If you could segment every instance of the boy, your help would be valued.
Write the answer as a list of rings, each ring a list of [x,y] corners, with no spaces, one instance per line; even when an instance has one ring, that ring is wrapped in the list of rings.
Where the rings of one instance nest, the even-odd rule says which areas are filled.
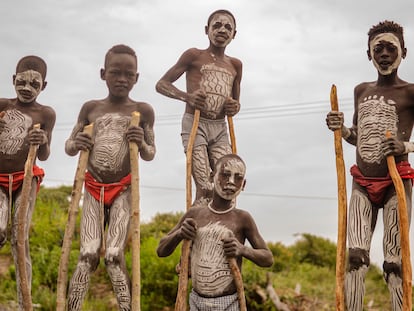
[[[273,256],[260,234],[252,217],[248,212],[236,208],[236,198],[243,189],[245,184],[245,174],[246,168],[244,163],[240,157],[234,154],[228,154],[216,161],[215,169],[211,174],[210,178],[214,184],[212,200],[208,202],[203,201],[188,210],[177,225],[164,237],[160,241],[157,251],[158,256],[162,257],[169,256],[183,239],[192,240],[191,261],[192,292],[190,294],[190,310],[239,310],[239,305],[235,283],[229,267],[228,257],[235,257],[241,271],[243,256],[261,267],[270,267],[273,263]],[[246,238],[252,247],[248,247],[244,245]]]
[[[51,107],[43,105],[37,102],[37,97],[46,87],[46,79],[47,66],[44,60],[37,56],[29,55],[19,60],[16,69],[16,74],[12,76],[17,97],[12,99],[0,99],[0,111],[2,115],[0,119],[0,249],[6,242],[9,217],[11,221],[11,240],[12,252],[16,269],[16,277],[19,307],[23,311],[23,305],[20,281],[17,253],[18,216],[20,208],[21,191],[24,177],[24,170],[29,150],[31,145],[39,145],[36,158],[42,161],[48,160],[51,140],[56,117],[55,112]],[[37,192],[44,175],[43,170],[34,163],[28,211],[24,224],[27,271],[27,277],[30,291],[32,275],[32,269],[29,245],[29,231],[32,214],[34,209]],[[40,124],[40,129],[33,129],[34,124]]]
[[[186,151],[196,109],[200,110],[200,119],[192,153],[192,172],[196,187],[196,199],[211,198],[212,187],[208,180],[211,169],[218,158],[231,152],[225,119],[225,116],[234,116],[240,109],[239,99],[240,95],[240,85],[242,74],[242,64],[240,60],[225,54],[225,49],[235,36],[236,32],[236,23],[233,14],[226,10],[217,10],[210,15],[205,31],[209,39],[209,47],[205,49],[190,48],[182,54],[176,64],[172,66],[156,84],[156,90],[160,93],[169,97],[180,100],[186,103],[185,111],[182,121],[182,140],[185,152]],[[172,84],[186,72],[186,91],[181,91]]]
[[[81,150],[89,149],[90,153],[85,180],[85,190],[80,233],[81,250],[78,263],[70,283],[68,298],[68,310],[80,310],[88,288],[90,274],[95,271],[99,263],[101,246],[105,243],[105,263],[116,295],[120,310],[131,310],[131,300],[130,281],[126,267],[124,255],[124,249],[127,241],[130,218],[131,201],[130,176],[130,164],[128,142],[138,143],[141,158],[147,161],[153,160],[155,153],[154,134],[153,130],[154,114],[152,107],[147,103],[133,101],[128,95],[138,79],[137,66],[137,58],[133,49],[124,45],[116,45],[107,52],[105,58],[105,65],[101,72],[101,79],[106,82],[109,94],[105,99],[87,101],[80,110],[78,120],[65,146],[65,150],[68,155],[74,156]],[[141,115],[139,127],[130,127],[131,112],[138,111]],[[94,123],[93,138],[82,132],[84,126]],[[105,225],[107,225],[107,233],[105,238]]]
[[[343,125],[344,119],[342,112],[329,112],[326,119],[329,130],[341,129],[343,138],[351,144],[356,146],[356,164],[351,169],[353,184],[349,210],[348,230],[349,266],[345,281],[347,310],[363,310],[364,281],[370,262],[369,256],[372,237],[379,209],[383,207],[384,236],[383,240],[384,254],[384,274],[391,296],[392,310],[402,310],[402,290],[400,240],[398,217],[398,204],[395,189],[388,171],[386,156],[395,156],[397,167],[404,183],[407,205],[407,214],[411,214],[412,181],[414,171],[408,162],[408,153],[414,151],[414,143],[409,142],[414,122],[414,85],[399,78],[397,71],[401,60],[405,58],[407,51],[404,44],[403,29],[399,24],[391,21],[384,21],[372,27],[368,33],[368,59],[373,61],[378,73],[377,81],[362,83],[356,86],[354,92],[355,108],[352,127],[348,128]],[[385,139],[386,130],[391,131],[393,137]]]

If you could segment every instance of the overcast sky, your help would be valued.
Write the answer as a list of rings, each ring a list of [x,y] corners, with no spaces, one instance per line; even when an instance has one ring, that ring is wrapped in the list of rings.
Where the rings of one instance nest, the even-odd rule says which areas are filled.
[[[48,64],[47,87],[38,98],[39,102],[53,107],[57,114],[50,159],[37,163],[46,170],[44,186],[72,185],[78,158],[64,154],[64,141],[68,138],[83,102],[91,99],[107,97],[107,89],[99,74],[106,51],[115,44],[124,43],[135,49],[139,59],[139,81],[131,93],[133,99],[148,102],[153,106],[156,114],[155,130],[157,150],[156,158],[151,162],[140,161],[141,219],[147,222],[157,212],[185,211],[185,158],[180,136],[180,122],[185,104],[163,96],[155,92],[155,83],[177,60],[183,51],[191,47],[205,48],[209,45],[204,30],[209,13],[217,9],[228,9],[234,13],[237,23],[237,35],[225,52],[243,61],[243,75],[241,87],[241,112],[234,118],[238,151],[247,163],[247,187],[238,200],[239,207],[247,210],[253,215],[265,240],[290,244],[296,240],[295,233],[310,233],[337,241],[337,189],[333,133],[326,128],[325,117],[330,108],[329,99],[331,84],[337,85],[340,109],[345,112],[345,124],[351,126],[353,88],[358,82],[376,80],[376,70],[367,58],[367,32],[371,26],[386,19],[397,21],[404,27],[408,56],[402,63],[399,71],[401,78],[414,82],[414,60],[410,52],[414,47],[414,22],[412,15],[414,4],[411,0],[380,1],[268,0],[209,1],[177,0],[57,1],[53,0],[33,1],[0,1],[0,97],[15,97],[12,78],[18,59],[29,54],[40,55]],[[379,219],[372,250],[374,262],[382,264],[382,220]],[[355,160],[355,148],[344,143],[345,163],[348,170]],[[351,179],[348,172],[347,179],[349,196]],[[176,84],[183,89],[184,78]]]

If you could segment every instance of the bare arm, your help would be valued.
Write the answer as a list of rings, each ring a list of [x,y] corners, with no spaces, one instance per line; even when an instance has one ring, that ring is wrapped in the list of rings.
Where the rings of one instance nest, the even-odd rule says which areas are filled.
[[[161,78],[156,85],[156,89],[159,93],[171,98],[177,99],[185,102],[189,102],[188,98],[189,94],[186,92],[178,89],[173,83],[181,77],[184,73],[188,71],[197,53],[197,49],[189,49],[182,54],[177,63],[172,66]]]
[[[155,136],[153,127],[155,118],[153,109],[149,104],[144,104],[142,111],[144,116],[143,121],[141,125],[144,131],[144,138],[141,143],[139,147],[139,151],[142,159],[147,161],[151,161],[154,157],[156,152],[155,140]]]
[[[37,154],[37,158],[41,161],[45,161],[49,157],[50,153],[50,147],[52,136],[52,132],[55,124],[56,116],[55,111],[50,107],[44,106],[42,113],[44,122],[41,125],[41,129],[37,130],[32,130],[29,135],[30,135],[30,142],[33,144],[39,144],[39,148]]]
[[[266,243],[261,236],[253,219],[248,213],[244,213],[242,221],[244,228],[244,234],[247,239],[252,247],[247,246],[243,244],[238,240],[234,237],[230,238],[224,240],[224,251],[226,256],[233,257],[237,257],[241,256],[246,258],[253,262],[257,265],[263,267],[270,267],[273,263],[273,255],[268,248]]]
[[[172,254],[175,249],[178,245],[183,239],[193,240],[195,238],[197,229],[197,225],[194,219],[190,218],[185,218],[185,215],[180,221],[166,236],[161,239],[157,248],[157,253],[159,257],[166,257]]]
[[[92,148],[92,140],[90,136],[86,134],[82,133],[84,126],[88,125],[89,123],[87,116],[88,114],[88,106],[91,105],[90,102],[83,105],[79,114],[77,122],[74,127],[70,136],[65,143],[65,151],[68,155],[73,156],[77,154],[81,150],[86,150]]]

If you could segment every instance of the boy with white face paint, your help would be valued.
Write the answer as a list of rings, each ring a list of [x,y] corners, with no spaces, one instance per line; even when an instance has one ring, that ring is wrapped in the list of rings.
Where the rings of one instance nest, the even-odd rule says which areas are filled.
[[[203,310],[207,311],[222,310],[238,311],[239,307],[236,288],[227,257],[235,257],[241,270],[242,258],[245,257],[261,267],[270,267],[273,263],[273,256],[260,234],[252,217],[248,212],[236,208],[236,198],[244,188],[246,167],[241,158],[233,153],[222,157],[216,163],[215,169],[212,173],[210,179],[214,183],[212,200],[208,203],[203,201],[188,210],[176,226],[164,237],[160,241],[157,251],[158,256],[163,257],[169,256],[183,239],[192,240],[191,259],[191,275],[193,288],[190,297],[190,311]],[[247,239],[252,247],[243,245]]]
[[[16,74],[12,76],[17,97],[10,99],[0,99],[0,224],[0,248],[6,243],[9,221],[11,219],[11,238],[12,252],[16,269],[16,275],[19,309],[22,310],[23,304],[19,281],[19,270],[17,262],[17,239],[18,217],[21,193],[24,175],[24,169],[28,154],[31,145],[39,145],[36,158],[43,162],[49,157],[51,139],[56,117],[53,108],[37,103],[37,97],[47,84],[45,80],[47,70],[47,66],[42,58],[35,56],[27,56],[20,59],[16,67]],[[27,269],[29,286],[31,286],[32,272],[29,248],[29,231],[31,219],[34,208],[37,193],[45,172],[35,164],[33,168],[33,174],[28,211],[24,226],[26,238],[25,240]],[[40,124],[40,129],[33,129],[34,124]]]
[[[236,22],[232,13],[226,10],[216,10],[209,16],[205,30],[209,40],[209,45],[207,49],[190,48],[183,53],[176,63],[161,78],[156,85],[156,90],[163,95],[186,102],[185,110],[182,121],[182,142],[186,153],[190,133],[194,118],[194,113],[196,109],[200,111],[200,119],[192,154],[192,172],[196,187],[196,200],[203,198],[211,199],[212,186],[209,180],[209,176],[216,160],[222,156],[231,153],[231,147],[229,141],[225,117],[237,114],[240,109],[239,99],[240,95],[240,85],[242,74],[242,62],[238,59],[225,54],[225,49],[236,36]],[[186,77],[186,91],[180,90],[172,84],[185,73]]]
[[[392,311],[402,310],[402,288],[400,236],[398,218],[398,204],[395,189],[388,171],[386,157],[391,155],[395,157],[399,173],[403,181],[405,189],[408,215],[411,217],[412,180],[414,176],[414,171],[408,162],[408,153],[414,151],[414,144],[409,142],[414,122],[414,85],[399,78],[397,71],[401,61],[406,57],[407,51],[404,44],[403,28],[395,22],[385,21],[372,27],[368,34],[368,59],[372,61],[378,73],[377,81],[364,82],[356,86],[354,92],[355,107],[352,128],[344,126],[343,112],[329,112],[326,119],[328,128],[332,130],[341,129],[343,138],[349,143],[356,146],[356,165],[351,167],[353,182],[348,219],[348,237],[349,263],[345,281],[347,310],[363,310],[364,281],[370,262],[369,256],[372,236],[374,231],[379,209],[383,208],[384,237],[383,242],[384,262],[383,266],[384,276],[390,292]],[[385,138],[386,131],[392,132],[392,138]]]

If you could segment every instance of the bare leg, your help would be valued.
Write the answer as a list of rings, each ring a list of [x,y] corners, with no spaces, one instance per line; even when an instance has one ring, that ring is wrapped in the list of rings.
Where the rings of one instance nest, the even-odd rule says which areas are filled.
[[[346,274],[345,280],[346,302],[348,311],[363,311],[363,302],[365,291],[365,278],[370,262],[369,257],[369,253],[372,236],[376,221],[377,216],[377,212],[373,210],[372,206],[366,195],[357,189],[353,189],[350,202],[348,234],[349,250],[349,270]]]
[[[398,201],[396,195],[393,195],[387,202],[384,207],[384,216],[383,214],[384,230],[383,246],[384,252],[384,265],[383,263],[384,276],[390,292],[392,309],[394,311],[402,310],[403,293],[402,284],[401,257],[400,235],[398,219]],[[411,213],[411,189],[407,189],[406,185],[407,204],[409,216]]]
[[[77,266],[70,283],[68,297],[68,310],[81,310],[82,304],[88,289],[90,277],[90,274],[95,271],[99,263],[101,241],[101,227],[100,206],[99,202],[92,197],[87,191],[85,191],[83,208],[80,229],[80,254]]]
[[[110,209],[109,224],[108,224],[105,262],[119,306],[119,310],[128,311],[131,309],[131,301],[130,280],[126,266],[124,252],[128,236],[130,217],[130,202],[131,198],[130,188],[121,194],[114,202]]]
[[[207,145],[201,145],[193,148],[192,161],[192,173],[196,187],[196,200],[203,198],[210,198],[212,194],[212,190],[213,188],[209,178],[211,170],[207,150]]]
[[[32,271],[32,267],[29,244],[29,231],[37,193],[37,178],[33,178],[31,188],[30,196],[29,198],[27,214],[25,220],[25,224],[24,228],[25,234],[25,252],[26,256],[25,260],[26,264],[27,278],[29,289],[31,292]],[[12,229],[11,240],[12,251],[14,262],[16,269],[16,276],[17,290],[19,305],[19,310],[24,310],[23,306],[23,302],[21,290],[20,279],[20,274],[18,262],[17,249],[17,240],[19,223],[18,222],[18,214],[21,207],[21,193],[19,192],[16,197],[15,206],[15,211],[13,217]]]
[[[5,189],[1,188],[0,189],[0,248],[2,248],[6,242],[7,240],[7,232],[9,217],[9,199]]]

